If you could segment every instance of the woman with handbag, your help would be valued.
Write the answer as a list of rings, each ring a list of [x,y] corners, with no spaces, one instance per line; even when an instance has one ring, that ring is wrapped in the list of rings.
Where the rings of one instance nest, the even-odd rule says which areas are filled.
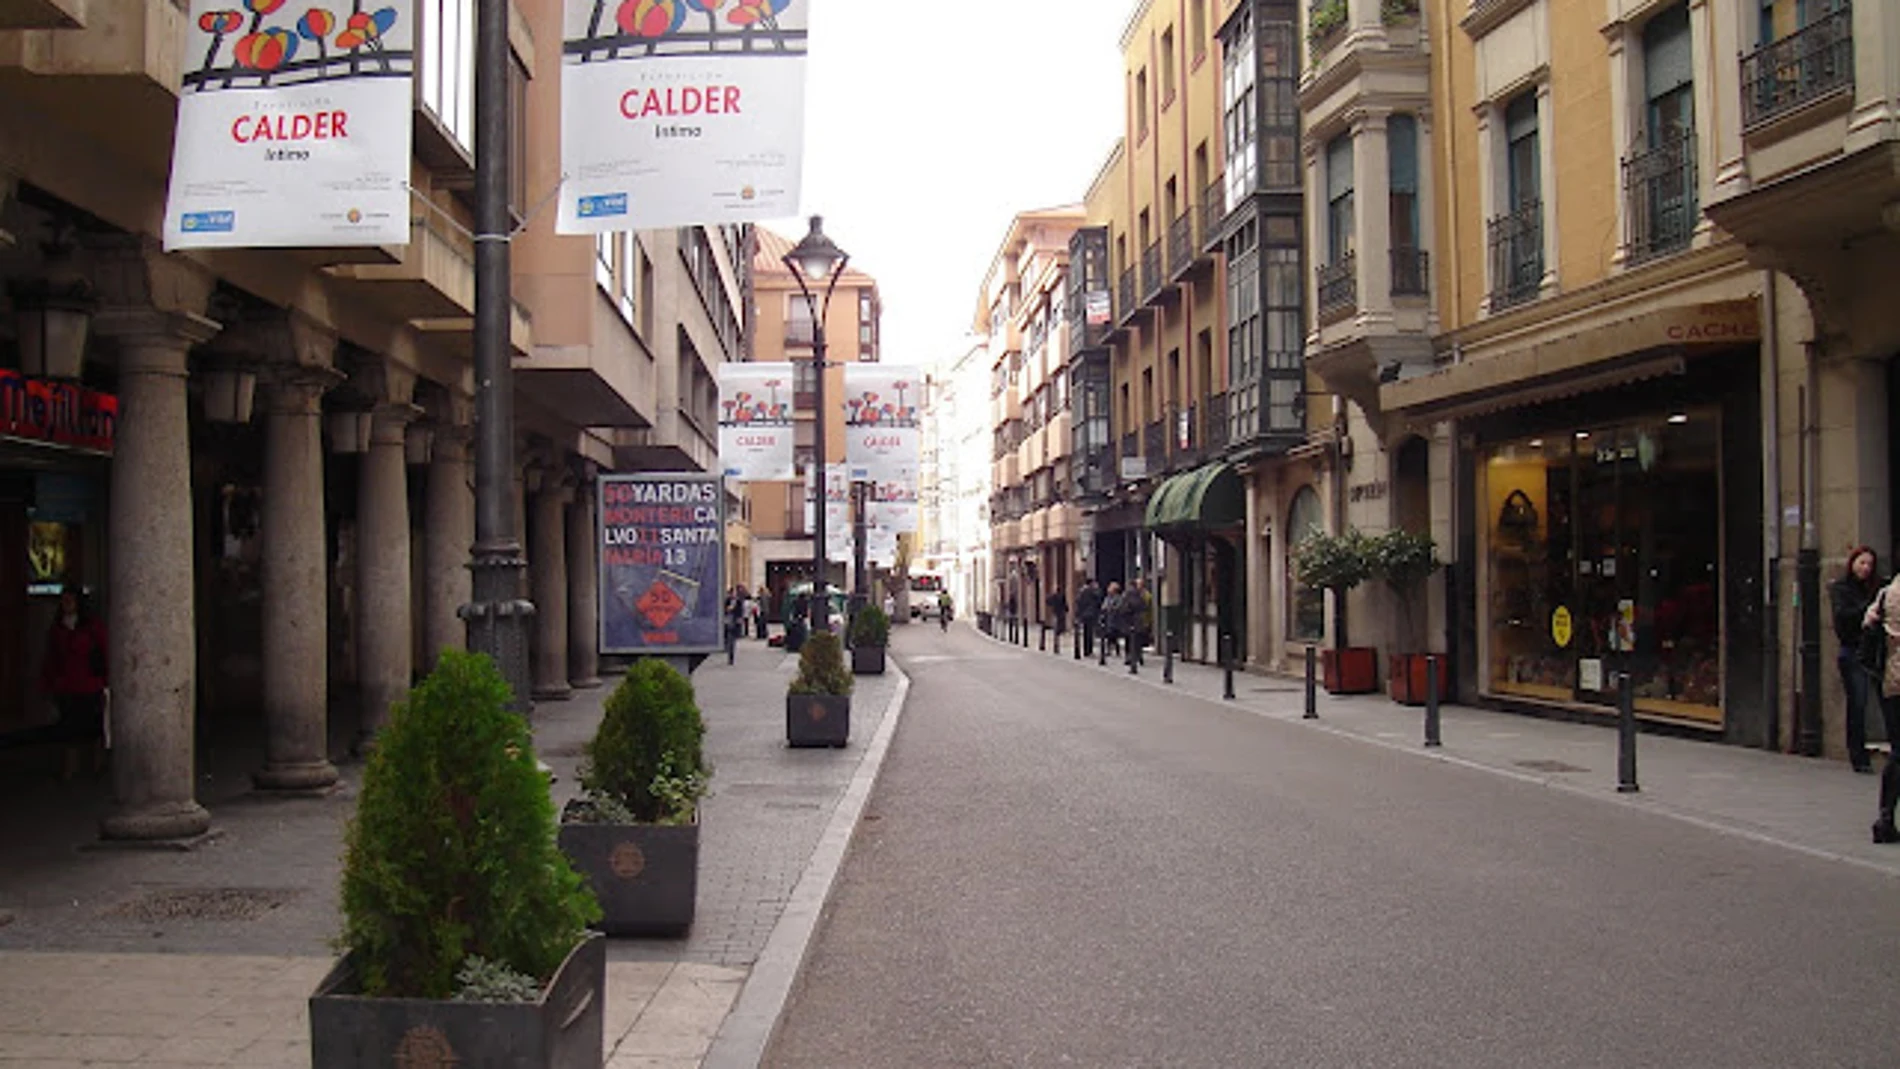
[[[1900,757],[1893,748],[1900,745],[1900,576],[1879,590],[1863,617],[1863,626],[1876,630],[1884,640],[1885,659],[1878,669],[1880,706],[1890,745],[1889,753],[1881,774],[1878,801],[1878,817],[1872,828],[1873,841],[1877,843],[1900,843],[1900,831],[1895,824],[1895,809],[1900,800]]]
[[[1871,773],[1871,763],[1866,744],[1866,718],[1875,678],[1861,663],[1863,637],[1866,633],[1862,621],[1881,587],[1877,574],[1877,556],[1870,547],[1860,546],[1850,550],[1843,575],[1828,586],[1834,629],[1840,644],[1837,662],[1846,697],[1845,729],[1847,752],[1854,772]],[[1880,636],[1866,636],[1876,645],[1872,655],[1878,659]]]

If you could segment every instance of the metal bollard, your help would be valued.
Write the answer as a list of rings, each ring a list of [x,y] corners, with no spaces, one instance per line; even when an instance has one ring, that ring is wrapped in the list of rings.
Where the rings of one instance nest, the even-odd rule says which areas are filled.
[[[1305,649],[1304,670],[1304,708],[1303,719],[1317,719],[1316,684],[1316,648],[1310,645]]]
[[[1098,659],[1098,666],[1105,666],[1108,646],[1106,635],[1097,635]]]
[[[1072,641],[1072,659],[1079,661],[1082,659],[1083,649],[1082,636],[1079,629],[1071,635]]]
[[[1173,635],[1164,628],[1162,637],[1164,658],[1164,682],[1171,685],[1174,681],[1174,661],[1175,641]]]
[[[1437,655],[1426,655],[1427,698],[1426,702],[1424,747],[1431,748],[1442,746],[1439,702],[1438,659]]]
[[[1640,791],[1637,776],[1637,727],[1634,708],[1634,695],[1629,672],[1618,673],[1619,751],[1617,789],[1619,793],[1635,793]]]
[[[1047,652],[1048,630],[1048,626],[1046,622],[1039,624],[1038,652]]]
[[[1052,652],[1059,657],[1060,654],[1060,646],[1062,634],[1062,628],[1059,626],[1054,629],[1052,636],[1053,648]]]
[[[1139,664],[1140,648],[1138,635],[1130,634],[1125,641],[1125,657],[1129,675],[1139,675]]]
[[[1223,692],[1223,700],[1234,700],[1236,696],[1234,685],[1234,659],[1233,640],[1232,636],[1223,634],[1220,638],[1220,647],[1224,673]]]

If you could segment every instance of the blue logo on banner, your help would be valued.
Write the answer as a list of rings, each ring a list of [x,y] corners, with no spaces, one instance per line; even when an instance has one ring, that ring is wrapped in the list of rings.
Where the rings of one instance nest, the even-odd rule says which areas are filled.
[[[232,232],[235,228],[235,210],[217,210],[215,211],[189,212],[182,216],[181,227],[184,232]]]
[[[578,204],[578,213],[581,218],[613,216],[625,216],[628,212],[628,195],[624,193],[609,194],[580,197]]]

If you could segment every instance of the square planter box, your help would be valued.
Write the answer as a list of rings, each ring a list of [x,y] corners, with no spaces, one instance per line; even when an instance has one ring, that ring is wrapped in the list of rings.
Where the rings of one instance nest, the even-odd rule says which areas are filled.
[[[791,747],[843,747],[848,743],[850,720],[850,695],[788,694],[786,700],[787,739]]]
[[[1443,654],[1390,654],[1389,690],[1393,699],[1402,704],[1420,706],[1426,704],[1428,692],[1428,661],[1435,659],[1438,663],[1438,679],[1439,701],[1443,703],[1451,701],[1451,686],[1449,664]]]
[[[342,958],[309,999],[312,1069],[357,1069],[364,1066],[407,1066],[508,1067],[512,1069],[600,1069],[603,1063],[605,939],[591,932],[564,961],[537,1003],[488,1003],[361,997],[351,956]]]
[[[1356,694],[1375,693],[1379,689],[1376,665],[1376,650],[1368,647],[1350,647],[1340,650],[1322,650],[1323,685],[1328,692],[1334,694]]]
[[[885,672],[886,662],[886,646],[854,646],[851,650],[852,670],[854,674],[865,675],[880,675]]]
[[[694,823],[682,825],[562,823],[558,835],[559,847],[589,883],[602,907],[603,917],[597,927],[607,935],[683,935],[691,926],[695,917],[700,830],[696,817]]]

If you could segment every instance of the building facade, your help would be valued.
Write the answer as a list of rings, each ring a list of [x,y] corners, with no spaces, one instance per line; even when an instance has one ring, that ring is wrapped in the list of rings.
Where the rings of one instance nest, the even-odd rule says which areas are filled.
[[[112,804],[101,830],[108,838],[177,839],[204,833],[211,818],[195,797],[197,746],[208,739],[263,740],[259,790],[322,793],[334,780],[339,731],[367,740],[438,650],[463,644],[474,514],[470,444],[473,436],[473,53],[467,0],[420,0],[416,94],[411,241],[394,247],[161,251],[159,237],[180,76],[183,8],[160,0],[115,6],[111,14],[59,0],[9,5],[0,42],[0,267],[8,302],[0,323],[0,730],[22,731],[51,718],[35,672],[62,587],[85,589],[108,626],[113,699]],[[517,530],[529,561],[523,591],[537,603],[531,654],[536,697],[551,701],[598,680],[592,477],[607,470],[707,467],[715,450],[715,366],[738,353],[747,298],[746,232],[695,228],[594,240],[554,236],[552,216],[531,209],[558,178],[560,6],[535,2],[515,11],[511,78],[511,202],[521,226],[513,251]]]

